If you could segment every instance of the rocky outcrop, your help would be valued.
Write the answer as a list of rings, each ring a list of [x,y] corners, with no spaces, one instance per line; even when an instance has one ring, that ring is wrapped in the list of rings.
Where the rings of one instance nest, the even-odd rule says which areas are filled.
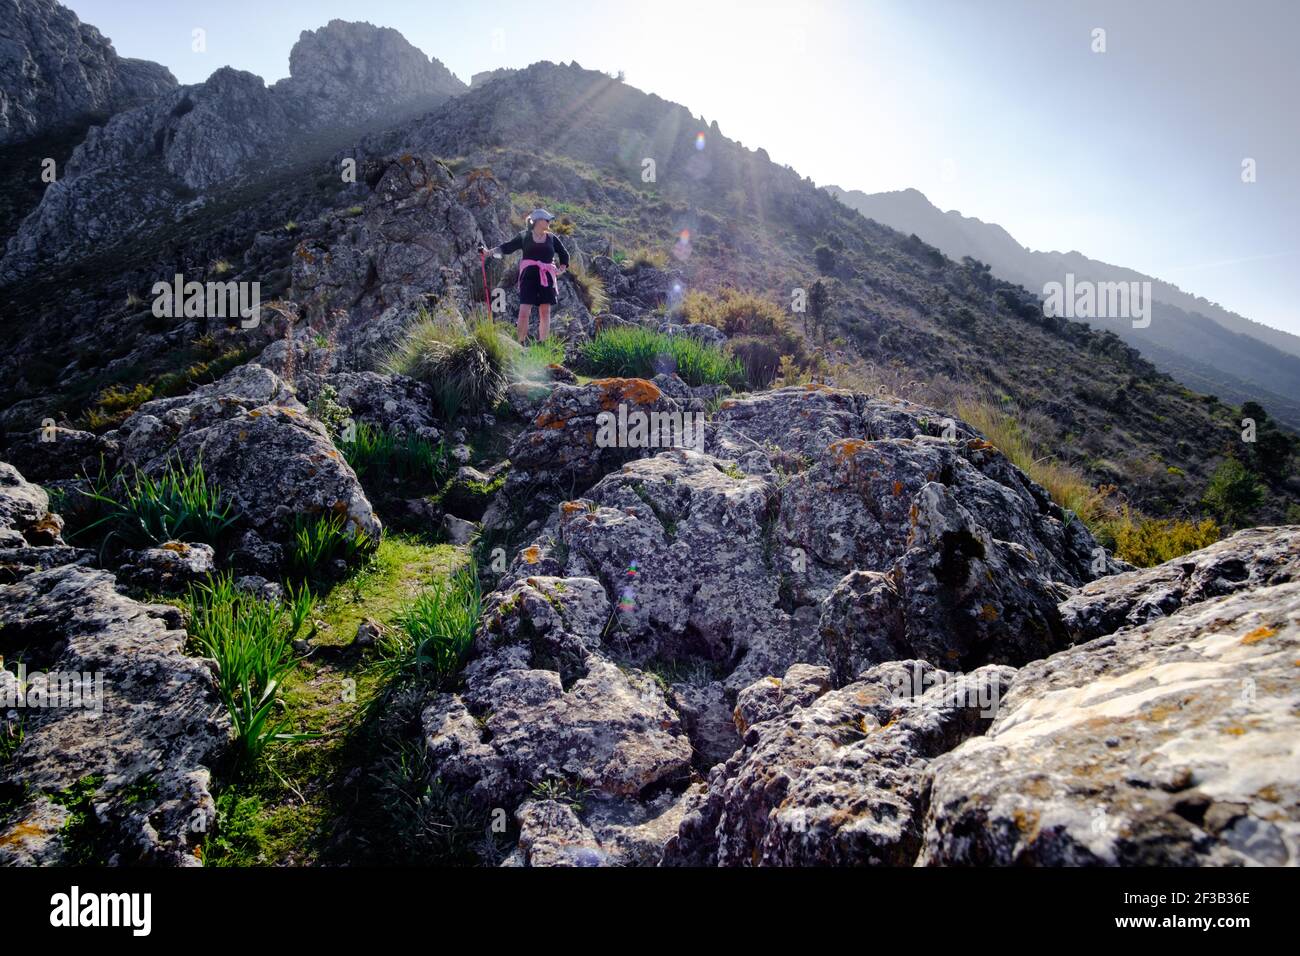
[[[931,865],[1295,865],[1300,858],[1300,695],[1295,675],[1300,643],[1300,581],[1215,598],[1037,661],[1019,671],[989,731],[936,760],[921,863]]]
[[[909,865],[919,850],[928,797],[930,760],[987,727],[1014,672],[1008,667],[986,667],[964,676],[941,671],[919,661],[896,661],[873,668],[852,684],[831,691],[827,669],[796,665],[782,679],[767,677],[742,693],[735,717],[744,734],[744,746],[710,773],[707,787],[688,796],[680,832],[666,844],[664,862],[668,865],[772,866],[777,865]]]
[[[371,368],[392,348],[403,327],[418,319],[418,309],[444,298],[468,307],[470,297],[460,282],[478,269],[477,246],[481,240],[493,245],[506,239],[498,224],[509,219],[509,195],[489,170],[476,170],[457,177],[434,155],[406,153],[358,162],[358,178],[369,190],[358,214],[325,235],[303,240],[293,256],[293,299],[302,304],[307,317],[322,316],[343,309],[353,326],[343,330],[340,343],[353,367]]]
[[[384,119],[394,121],[427,110],[465,87],[442,66],[431,61],[392,30],[336,20],[317,31],[304,32],[290,56],[291,76],[269,88],[254,74],[222,66],[203,83],[173,89],[94,128],[10,242],[0,268],[0,279],[8,281],[53,263],[73,259],[168,217],[193,199],[193,192],[207,193],[249,172],[263,177],[272,169],[304,160],[304,151],[325,159],[331,134],[341,147],[347,130]]]
[[[660,686],[649,676],[618,667],[610,658],[603,637],[611,612],[605,592],[594,579],[530,577],[492,597],[474,646],[474,660],[465,668],[463,692],[438,694],[422,716],[427,745],[442,782],[466,791],[480,806],[518,809],[520,820],[540,845],[570,839],[546,828],[554,825],[592,835],[588,844],[601,862],[631,862],[623,831],[654,814],[645,800],[687,775],[692,747]],[[520,807],[529,796],[599,805],[613,835],[602,840],[607,826],[585,815],[581,822],[560,806]],[[522,862],[553,858],[521,842]],[[645,847],[632,855],[646,857]]]
[[[0,0],[0,22],[4,23],[0,51],[0,145],[11,144],[118,112],[155,98],[176,87],[176,81],[168,69],[156,63],[119,57],[108,39],[94,27],[80,22],[72,11],[53,0]]]
[[[0,790],[8,799],[0,830],[0,865],[63,864],[92,861],[125,864],[198,865],[203,841],[216,820],[208,767],[227,742],[229,727],[207,662],[183,655],[185,636],[175,607],[142,605],[117,593],[111,574],[64,565],[34,573],[15,584],[0,586],[0,630],[4,649],[24,648],[28,682],[22,741],[8,766],[0,768]],[[51,691],[42,705],[35,705],[33,688],[45,682]]]
[[[0,865],[100,863],[194,865],[200,862],[201,847],[216,818],[208,767],[228,743],[229,727],[208,662],[183,655],[186,634],[175,606],[141,604],[118,593],[112,574],[83,567],[91,554],[66,547],[60,538],[61,519],[49,512],[45,491],[26,482],[12,466],[0,462],[0,567],[0,665],[9,657],[8,668],[0,667],[0,721],[22,727],[17,749],[0,766]]]
[[[1219,596],[1300,580],[1300,527],[1246,529],[1208,547],[1149,569],[1136,570],[1088,583],[1061,605],[1062,618],[1074,641],[1081,642],[1128,627],[1140,625],[1177,613],[1180,609]]]
[[[315,31],[303,31],[289,56],[290,77],[275,83],[271,90],[317,111],[315,119],[320,123],[351,124],[378,117],[393,117],[397,111],[431,107],[469,88],[437,60],[426,56],[394,29],[335,19]]]
[[[987,725],[1012,669],[1069,643],[1056,606],[1077,583],[1114,567],[1086,533],[987,443],[930,410],[824,388],[792,388],[724,402],[694,450],[596,441],[600,413],[681,412],[682,407],[644,380],[612,379],[581,386],[557,385],[509,452],[513,471],[483,522],[490,531],[507,530],[511,502],[543,503],[563,495],[504,573],[466,671],[466,690],[442,695],[424,716],[428,748],[440,779],[519,813],[522,856],[535,863],[552,857],[533,848],[572,844],[597,848],[589,860],[627,863],[639,855],[613,851],[587,809],[612,800],[638,820],[679,816],[700,833],[677,852],[682,860],[802,862],[903,859],[918,852],[928,761]],[[810,708],[826,696],[824,724],[891,727],[833,775],[834,800],[812,783],[810,801],[878,814],[853,798],[854,782],[877,760],[911,769],[906,815],[888,838],[865,824],[838,833],[849,817],[841,813],[814,838],[767,836],[760,821],[776,804],[754,807],[727,842],[715,837],[719,806],[737,806],[750,788],[776,795],[763,769],[783,760],[752,737],[758,724],[794,719],[762,693],[782,673],[790,686],[788,700]],[[893,661],[918,659],[914,666],[961,690],[956,704],[939,694],[907,693],[926,702],[904,721],[897,700],[865,691]],[[519,802],[559,761],[555,747],[564,748],[564,777],[590,791],[579,806],[519,808]],[[594,681],[605,694],[603,724],[593,729],[589,689]],[[636,770],[632,782],[607,772],[610,751],[624,754],[617,767]],[[706,799],[689,775],[714,765]],[[628,729],[657,723],[663,734]]]
[[[155,475],[176,459],[190,465],[201,461],[207,479],[222,491],[243,526],[272,541],[291,538],[295,518],[324,514],[342,515],[350,526],[376,540],[382,527],[356,476],[319,422],[313,420],[280,377],[255,363],[236,368],[220,380],[183,396],[148,401],[108,437],[120,444],[123,460]]]
[[[519,71],[512,68],[500,68],[489,70],[476,73],[471,76],[470,89],[475,89],[493,80],[514,74]]]
[[[27,482],[14,466],[0,461],[0,584],[12,583],[36,571],[66,564],[88,564],[93,558],[91,552],[67,546],[62,537],[63,521],[60,516],[51,512],[48,494],[40,486]]]

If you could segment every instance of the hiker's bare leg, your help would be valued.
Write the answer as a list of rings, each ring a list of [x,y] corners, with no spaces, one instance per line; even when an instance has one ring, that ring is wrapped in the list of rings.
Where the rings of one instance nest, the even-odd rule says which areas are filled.
[[[549,324],[550,304],[541,304],[538,306],[539,314],[539,340],[543,341],[547,339],[549,331]]]
[[[520,344],[526,344],[528,336],[531,310],[531,306],[521,304],[519,311],[517,323],[517,336]]]

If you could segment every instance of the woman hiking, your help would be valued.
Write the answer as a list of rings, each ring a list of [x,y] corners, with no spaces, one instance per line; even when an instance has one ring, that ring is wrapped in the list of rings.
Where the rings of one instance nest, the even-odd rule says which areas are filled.
[[[517,333],[520,344],[527,343],[532,306],[537,305],[539,314],[538,339],[545,340],[549,333],[550,308],[557,302],[558,276],[568,269],[569,253],[557,236],[549,231],[554,216],[544,209],[538,208],[530,214],[526,228],[520,235],[490,250],[480,244],[479,251],[499,258],[504,254],[522,251],[518,284],[520,306],[517,323]],[[556,256],[559,260],[558,270],[552,261]]]

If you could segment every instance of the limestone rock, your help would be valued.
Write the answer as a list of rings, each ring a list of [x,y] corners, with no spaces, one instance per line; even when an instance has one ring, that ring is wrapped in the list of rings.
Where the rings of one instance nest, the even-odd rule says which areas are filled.
[[[204,835],[212,830],[216,815],[208,767],[226,745],[230,729],[208,662],[183,654],[185,635],[175,608],[142,605],[119,594],[109,573],[67,566],[35,572],[17,583],[0,586],[0,627],[5,647],[26,645],[31,653],[29,671],[38,665],[52,675],[76,676],[88,688],[102,677],[101,707],[65,707],[28,711],[24,738],[11,762],[0,774],[0,784],[21,794],[15,812],[0,823],[0,863],[18,865],[71,863],[90,848],[98,860],[123,864],[198,865]],[[86,790],[88,820],[74,832],[65,828],[79,787]]]
[[[1300,697],[1295,672],[1300,643],[1300,581],[1205,600],[1164,617],[1093,640],[1024,667],[1017,675],[988,733],[935,760],[933,793],[919,862],[931,865],[1294,865],[1300,857]],[[1203,554],[1191,563],[1211,562]]]

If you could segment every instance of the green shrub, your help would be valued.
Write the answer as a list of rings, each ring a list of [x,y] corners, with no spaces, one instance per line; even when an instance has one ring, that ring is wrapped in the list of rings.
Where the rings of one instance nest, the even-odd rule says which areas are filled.
[[[718,349],[683,336],[672,337],[636,326],[622,326],[605,330],[581,346],[580,359],[583,369],[593,375],[651,378],[659,372],[675,371],[688,385],[725,384],[738,388],[744,385],[745,373],[740,361]]]
[[[430,386],[441,419],[448,423],[455,421],[460,414],[475,415],[496,405],[503,397],[514,355],[514,342],[488,319],[477,321],[468,335],[440,325],[426,314],[408,331],[404,340],[385,360],[385,370],[391,373],[405,374]]]
[[[473,563],[467,568],[437,582],[418,596],[415,601],[396,617],[396,627],[380,641],[379,648],[382,658],[382,668],[391,678],[412,678],[431,681],[441,685],[458,672],[471,645],[481,612],[481,586]]]
[[[1139,567],[1152,567],[1214,543],[1220,539],[1220,529],[1213,520],[1205,519],[1198,522],[1178,519],[1153,519],[1126,509],[1121,515],[1102,521],[1098,533],[1099,540],[1111,545],[1116,556]]]
[[[1239,527],[1248,523],[1252,515],[1262,502],[1264,495],[1263,490],[1256,478],[1242,463],[1233,458],[1227,458],[1218,467],[1212,477],[1203,499],[1204,503],[1229,526]]]
[[[290,573],[301,581],[323,581],[328,579],[331,565],[338,558],[350,563],[374,544],[367,533],[353,526],[347,515],[330,512],[311,516],[297,515],[294,522],[293,541],[288,560]]]
[[[445,446],[442,442],[435,445],[411,433],[399,434],[358,422],[353,426],[350,439],[340,440],[339,447],[348,463],[360,478],[370,474],[390,475],[403,482],[440,484],[448,472],[448,458]]]
[[[234,728],[237,766],[246,767],[258,760],[270,742],[306,739],[313,735],[285,733],[285,722],[280,718],[279,691],[296,666],[292,644],[310,613],[312,598],[305,588],[292,595],[290,606],[269,602],[237,589],[229,573],[190,589],[187,601],[191,617],[189,631],[201,653],[216,660],[218,668],[218,688]]]
[[[200,460],[189,466],[177,460],[168,462],[162,476],[154,478],[136,467],[129,478],[121,471],[109,478],[101,460],[100,472],[91,481],[91,488],[80,492],[89,500],[91,513],[99,516],[69,533],[69,537],[80,539],[102,533],[102,547],[118,539],[125,547],[140,548],[175,540],[217,544],[223,534],[237,519],[229,504],[223,504],[221,491],[207,480]]]
[[[779,307],[760,296],[725,287],[715,294],[694,290],[687,293],[679,309],[687,322],[709,324],[722,330],[730,337],[745,335],[772,335],[781,336],[788,333],[788,323],[785,315]]]
[[[668,267],[668,254],[662,250],[657,250],[644,246],[640,246],[629,253],[626,257],[631,266],[635,268],[649,267],[663,270]]]

